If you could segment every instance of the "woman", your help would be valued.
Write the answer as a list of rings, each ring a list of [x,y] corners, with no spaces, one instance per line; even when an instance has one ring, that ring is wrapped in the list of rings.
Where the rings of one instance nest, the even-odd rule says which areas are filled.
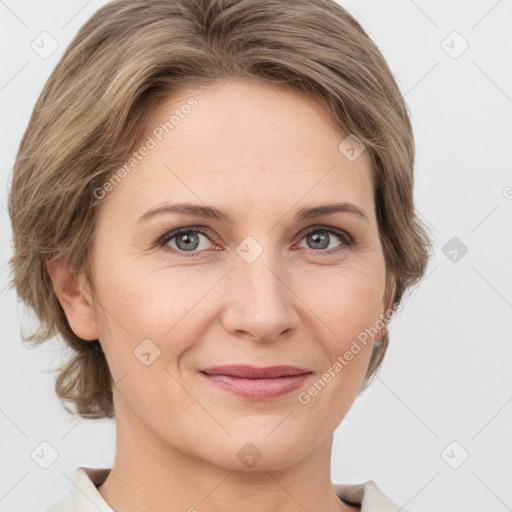
[[[55,390],[85,418],[116,417],[116,457],[112,468],[77,468],[72,492],[50,511],[143,510],[390,511],[400,509],[371,481],[357,485],[331,484],[330,465],[333,433],[381,363],[390,339],[386,326],[406,291],[423,277],[431,250],[429,237],[415,213],[413,199],[414,140],[406,107],[386,62],[359,24],[333,0],[151,0],[122,0],[105,5],[81,28],[46,84],[32,114],[15,163],[10,201],[15,252],[11,261],[17,293],[38,315],[42,328],[30,338],[39,343],[58,333],[77,354],[59,373]]]

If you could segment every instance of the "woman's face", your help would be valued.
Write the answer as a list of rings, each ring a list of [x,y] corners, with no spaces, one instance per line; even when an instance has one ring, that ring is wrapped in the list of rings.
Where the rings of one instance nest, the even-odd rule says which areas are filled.
[[[279,469],[294,465],[328,440],[353,403],[366,372],[376,334],[363,343],[357,337],[376,323],[389,305],[384,303],[385,264],[377,226],[368,153],[355,147],[340,134],[329,121],[328,112],[313,100],[291,90],[271,85],[225,82],[203,90],[191,89],[167,99],[153,112],[134,158],[100,205],[92,267],[97,302],[90,332],[100,339],[115,383],[113,387],[117,423],[159,449],[171,448],[222,467],[242,469],[256,463],[257,469]],[[259,368],[287,364],[310,372],[304,377],[261,382],[206,376],[202,370],[225,365],[250,365]],[[309,209],[347,202],[363,212],[364,216],[343,209],[323,215],[304,215]],[[186,204],[210,213],[203,216],[155,209]],[[294,389],[277,393],[258,394],[259,387],[273,383],[288,383]],[[211,214],[213,209],[226,215],[224,221]],[[180,228],[182,235],[162,238]]]

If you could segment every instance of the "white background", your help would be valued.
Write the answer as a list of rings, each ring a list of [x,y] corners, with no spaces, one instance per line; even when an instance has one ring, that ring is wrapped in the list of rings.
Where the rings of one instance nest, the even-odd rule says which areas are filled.
[[[355,483],[372,480],[399,505],[418,512],[479,511],[512,511],[512,342],[512,157],[512,1],[372,0],[342,1],[381,49],[396,77],[411,112],[417,146],[415,195],[417,208],[435,235],[436,254],[422,283],[412,293],[390,325],[391,345],[378,379],[357,400],[335,435],[332,471],[333,483]],[[11,172],[17,149],[35,102],[50,73],[79,28],[105,1],[29,1],[1,0],[0,5],[1,66],[0,71],[0,170],[1,174],[0,205],[0,323],[2,330],[0,366],[0,512],[45,510],[69,492],[76,467],[112,467],[116,431],[113,421],[76,420],[67,416],[54,393],[55,374],[48,371],[66,357],[61,342],[53,339],[33,351],[21,342],[20,328],[30,328],[29,320],[9,284],[7,261],[12,251],[10,224],[6,208]],[[31,49],[30,43],[45,30],[59,42],[58,50],[45,60]],[[60,454],[48,469],[39,468],[30,455],[43,440],[49,442]],[[441,250],[455,236],[469,249],[460,260],[453,262]],[[470,456],[458,469],[450,468],[466,453]],[[455,59],[466,40],[470,47]],[[444,457],[440,455],[454,441]]]

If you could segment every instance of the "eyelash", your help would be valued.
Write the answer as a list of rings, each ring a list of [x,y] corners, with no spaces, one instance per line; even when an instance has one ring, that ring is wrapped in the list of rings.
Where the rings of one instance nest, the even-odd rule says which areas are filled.
[[[343,242],[341,246],[337,248],[328,250],[310,250],[320,254],[331,255],[350,248],[356,244],[353,237],[346,232],[338,229],[326,226],[314,226],[306,232],[301,237],[299,241],[302,241],[309,234],[317,232],[321,232],[331,234],[339,237]],[[176,254],[180,257],[195,257],[197,254],[206,251],[191,251],[187,256],[186,251],[182,251],[167,247],[165,247],[168,242],[182,234],[187,234],[193,232],[201,233],[202,234],[209,238],[209,230],[200,226],[193,226],[191,227],[182,228],[166,233],[157,240],[155,245],[164,248],[170,252]]]

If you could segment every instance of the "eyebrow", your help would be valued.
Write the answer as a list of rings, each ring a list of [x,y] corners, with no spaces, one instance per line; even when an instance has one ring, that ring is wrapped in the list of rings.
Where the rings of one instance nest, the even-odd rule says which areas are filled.
[[[152,208],[145,212],[137,221],[137,224],[161,213],[175,213],[182,214],[201,219],[217,220],[229,224],[234,224],[234,217],[229,213],[213,207],[204,205],[185,203],[179,204],[166,204]],[[351,203],[344,202],[340,203],[334,203],[312,207],[299,209],[294,216],[295,221],[302,221],[317,217],[338,213],[347,213],[358,216],[369,222],[368,216],[364,210]]]

